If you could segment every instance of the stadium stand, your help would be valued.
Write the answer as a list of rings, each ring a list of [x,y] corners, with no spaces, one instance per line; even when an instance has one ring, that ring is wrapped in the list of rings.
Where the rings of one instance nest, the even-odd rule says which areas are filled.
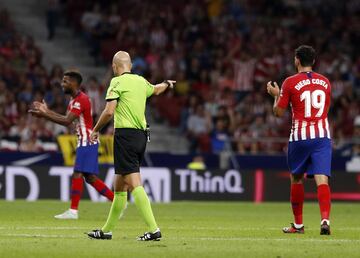
[[[163,119],[188,139],[190,152],[220,152],[229,148],[240,154],[280,153],[284,151],[289,131],[289,115],[282,119],[274,118],[271,113],[272,107],[271,99],[266,95],[265,82],[272,79],[280,82],[294,71],[292,63],[293,49],[301,42],[313,45],[317,49],[318,59],[315,69],[331,79],[333,90],[333,103],[330,117],[334,136],[334,149],[345,155],[357,149],[352,143],[358,133],[360,81],[359,28],[359,3],[355,1],[328,1],[325,7],[321,1],[290,1],[223,1],[219,0],[199,1],[175,1],[165,3],[159,0],[150,1],[124,0],[120,5],[113,1],[62,1],[60,10],[68,25],[83,37],[96,64],[101,65],[109,63],[114,52],[119,49],[128,49],[133,57],[134,72],[144,75],[152,82],[173,77],[178,81],[176,91],[150,101]],[[45,98],[54,109],[63,111],[65,99],[58,87],[53,87],[60,79],[61,67],[54,67],[53,72],[48,73],[41,64],[41,52],[30,37],[21,37],[15,30],[5,10],[1,10],[0,45],[0,89],[2,93],[0,101],[2,149],[54,150],[54,136],[60,133],[66,133],[66,129],[29,118],[26,114],[27,105],[33,100]],[[87,82],[95,102],[103,93],[104,87],[97,85],[96,77]],[[17,145],[13,145],[13,138],[21,139]]]

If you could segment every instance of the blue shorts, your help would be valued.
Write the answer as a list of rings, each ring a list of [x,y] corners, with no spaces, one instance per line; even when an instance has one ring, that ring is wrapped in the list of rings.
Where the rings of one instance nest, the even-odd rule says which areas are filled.
[[[98,144],[94,144],[94,145],[85,146],[81,146],[76,149],[76,158],[75,162],[74,169],[75,172],[79,172],[93,174],[97,174],[99,173],[98,162]]]
[[[296,141],[294,142],[289,142],[288,149],[288,165],[291,173],[296,174],[300,174],[307,173],[307,177],[312,177],[316,174],[331,176],[331,161],[332,151],[331,140],[327,138],[316,138],[316,139]]]

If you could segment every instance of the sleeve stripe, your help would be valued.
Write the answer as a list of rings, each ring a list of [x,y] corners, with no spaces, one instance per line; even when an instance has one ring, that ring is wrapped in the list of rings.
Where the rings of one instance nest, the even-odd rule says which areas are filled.
[[[119,100],[119,98],[109,98],[105,100],[108,102],[115,100]]]

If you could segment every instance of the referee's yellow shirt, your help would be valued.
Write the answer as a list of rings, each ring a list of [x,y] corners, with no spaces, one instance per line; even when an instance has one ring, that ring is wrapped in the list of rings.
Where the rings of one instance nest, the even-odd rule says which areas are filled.
[[[146,99],[152,95],[154,91],[154,86],[141,76],[130,73],[125,73],[112,79],[107,91],[106,98],[107,101],[118,100],[114,116],[114,128],[129,128],[140,129],[145,130],[146,128],[145,107],[146,109]]]

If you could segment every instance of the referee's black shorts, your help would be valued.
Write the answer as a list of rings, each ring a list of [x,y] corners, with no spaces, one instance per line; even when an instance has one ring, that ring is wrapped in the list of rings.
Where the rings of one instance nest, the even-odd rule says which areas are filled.
[[[145,151],[147,140],[146,132],[144,130],[129,128],[116,128],[114,135],[114,160],[115,174],[125,175],[141,171],[140,170],[140,167]]]

